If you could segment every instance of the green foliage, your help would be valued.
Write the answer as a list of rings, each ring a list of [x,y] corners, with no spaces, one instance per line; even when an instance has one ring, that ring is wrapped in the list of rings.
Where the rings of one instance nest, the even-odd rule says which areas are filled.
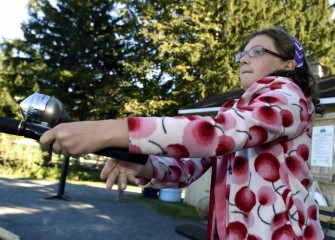
[[[211,96],[239,87],[238,71],[239,65],[234,62],[234,56],[243,39],[252,32],[266,27],[283,26],[301,41],[310,61],[317,60],[330,67],[333,73],[335,69],[335,47],[333,43],[335,36],[334,21],[331,17],[334,9],[329,7],[329,0],[287,0],[260,1],[248,0],[243,1],[207,0],[140,0],[94,0],[86,1],[64,0],[51,1],[45,0],[30,0],[28,7],[29,19],[21,25],[24,35],[24,40],[5,41],[2,45],[4,57],[0,86],[4,90],[3,97],[7,100],[0,104],[0,113],[9,114],[13,112],[14,99],[21,100],[36,91],[55,96],[63,102],[72,120],[111,118],[124,117],[130,115],[175,115],[180,107],[190,104]]]
[[[139,17],[139,34],[136,39],[145,43],[150,54],[146,54],[144,59],[137,62],[133,65],[127,65],[134,71],[145,72],[147,76],[142,84],[150,90],[178,104],[170,107],[170,111],[208,97],[239,87],[238,71],[239,65],[234,63],[234,56],[243,39],[253,32],[267,27],[278,26],[285,26],[291,33],[299,38],[305,47],[309,60],[318,60],[334,69],[335,46],[330,45],[335,36],[334,27],[334,21],[331,17],[333,11],[327,0],[319,1],[281,1],[277,0],[273,1],[224,1],[220,0],[214,1],[203,0],[183,1],[178,0],[168,1],[164,0],[154,1],[148,0],[144,1],[124,0],[128,12]],[[145,101],[140,101],[144,107],[146,106]],[[145,92],[144,96],[150,96],[149,92]],[[159,91],[159,87],[163,88],[165,92]]]
[[[34,141],[30,141],[21,137],[10,135],[0,133],[0,173],[8,175],[21,177],[25,178],[44,179],[54,179],[58,178],[60,172],[57,164],[52,167],[51,165],[47,166],[44,161],[43,156],[41,150],[37,143],[35,146]],[[52,161],[57,162],[60,160],[56,157]]]
[[[11,95],[22,98],[29,95],[34,91],[39,91],[49,95],[54,95],[64,103],[69,114],[73,120],[80,120],[90,118],[99,118],[116,117],[120,114],[119,107],[130,94],[126,86],[131,86],[131,80],[122,78],[125,43],[119,35],[123,28],[128,26],[122,16],[114,15],[116,2],[107,0],[89,1],[59,0],[56,5],[52,5],[46,0],[30,0],[28,8],[29,20],[22,25],[25,39],[5,42],[3,47],[6,58],[4,62],[5,69],[4,76],[7,81],[7,88],[11,91]]]
[[[71,166],[69,169],[69,170],[67,178],[68,180],[77,181],[86,181],[95,182],[99,182],[103,181],[100,179],[100,171],[94,170],[90,170],[86,169],[84,170],[76,168],[75,168]]]
[[[171,97],[179,102],[183,100],[194,101],[238,86],[238,76],[237,71],[238,65],[232,64],[233,56],[243,39],[253,31],[272,26],[285,26],[292,34],[297,36],[305,44],[310,60],[320,59],[324,56],[333,63],[334,52],[329,51],[329,43],[321,53],[323,45],[319,43],[310,47],[316,52],[309,51],[309,43],[315,41],[309,37],[311,33],[317,35],[319,40],[334,38],[333,21],[330,20],[332,9],[328,9],[328,1],[286,1],[283,7],[283,1],[262,2],[248,1],[224,1],[146,1],[142,4],[134,0],[143,16],[141,20],[144,24],[142,32],[144,39],[149,39],[149,42],[155,43],[159,53],[152,61],[158,63],[155,69],[162,69],[161,74],[167,73],[173,80]],[[317,30],[321,28],[321,23],[325,26],[322,32]],[[325,14],[318,18],[320,12]]]
[[[60,177],[62,169],[63,157],[53,154],[50,160],[46,158],[48,154],[44,152],[42,152],[38,145],[33,145],[34,141],[27,140],[21,137],[10,135],[0,133],[0,174],[23,178],[40,179],[45,179],[58,180]],[[88,181],[101,182],[100,175],[100,169],[84,169],[82,165],[80,165],[78,159],[72,159],[71,157],[68,171],[67,180],[82,181]]]
[[[6,86],[5,81],[1,76],[1,73],[0,76],[0,100],[1,98],[0,105],[0,116],[15,117],[17,117],[19,113],[17,104],[16,103],[16,102],[11,95],[8,90]],[[2,66],[3,58],[4,58],[2,54],[0,54],[0,72],[2,72]]]
[[[126,197],[127,200],[136,201],[147,203],[149,203],[153,205],[156,211],[162,214],[172,216],[176,218],[189,219],[196,220],[200,220],[200,218],[195,208],[195,207],[185,204],[181,202],[165,202],[158,199],[138,197],[139,196],[132,196],[130,195]]]

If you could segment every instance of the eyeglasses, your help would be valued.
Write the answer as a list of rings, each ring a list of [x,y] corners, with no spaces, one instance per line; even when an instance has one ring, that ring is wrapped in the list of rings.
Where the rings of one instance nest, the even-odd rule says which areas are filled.
[[[241,58],[247,54],[248,54],[248,56],[252,58],[256,57],[260,57],[267,53],[285,60],[287,60],[288,59],[283,56],[282,56],[279,54],[267,49],[263,47],[255,47],[250,49],[246,51],[244,51],[238,52],[235,56],[235,60],[236,62],[240,62]]]

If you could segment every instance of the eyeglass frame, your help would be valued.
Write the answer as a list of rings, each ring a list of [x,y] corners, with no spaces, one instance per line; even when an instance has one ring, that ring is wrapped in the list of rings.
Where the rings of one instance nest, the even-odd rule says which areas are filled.
[[[252,58],[259,57],[263,56],[265,52],[266,53],[267,53],[280,58],[284,60],[291,60],[281,55],[266,48],[260,46],[256,46],[246,51],[242,51],[238,52],[235,56],[235,62],[239,63],[241,59],[246,55],[247,55]],[[262,53],[261,55],[251,56],[250,56],[249,52],[257,48],[258,48],[260,49]]]

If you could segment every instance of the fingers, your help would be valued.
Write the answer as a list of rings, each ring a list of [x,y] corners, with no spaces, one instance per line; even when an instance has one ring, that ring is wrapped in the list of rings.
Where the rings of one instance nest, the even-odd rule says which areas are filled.
[[[55,134],[53,130],[52,129],[47,131],[43,134],[42,135],[39,140],[41,147],[44,150],[48,150],[50,149],[50,145],[52,145],[54,143],[55,139]]]
[[[39,140],[42,150],[47,150],[51,149],[56,154],[62,154],[65,156],[79,157],[88,153],[84,150],[87,150],[87,142],[89,142],[88,138],[83,137],[77,132],[82,132],[79,123],[75,123],[62,123],[47,131],[41,136]]]
[[[42,135],[39,140],[42,150],[48,150],[51,148],[54,153],[57,154],[61,154],[65,156],[66,157],[70,156],[70,154],[61,144],[61,142],[56,140],[56,134],[55,129],[51,129],[42,134]]]
[[[100,178],[104,180],[105,178],[106,180],[106,188],[108,189],[112,189],[113,186],[117,177],[118,177],[120,173],[116,167],[117,163],[117,160],[113,159],[109,159],[106,163],[100,175]]]
[[[66,153],[63,149],[62,151],[62,147],[59,142],[54,142],[54,144],[52,144],[52,149],[55,154],[65,154],[63,153],[67,154]]]
[[[42,150],[46,150],[47,149],[48,151],[51,147],[51,149],[55,154],[61,154],[66,157],[67,157],[71,156],[76,158],[82,156],[80,155],[76,156],[78,155],[71,154],[66,150],[67,149],[63,147],[59,141],[55,141],[52,145],[52,143],[48,145],[44,145],[40,147],[42,147]],[[43,141],[45,140],[43,139],[42,139]]]
[[[119,174],[115,172],[117,171],[112,171],[108,176],[107,180],[106,181],[106,188],[110,190],[110,188],[111,190],[113,186],[117,177]]]
[[[107,179],[108,176],[112,171],[115,167],[116,165],[116,161],[118,160],[110,159],[105,163],[105,165],[101,172],[100,177],[103,180]]]
[[[136,178],[137,172],[140,171],[135,169],[137,168],[131,168],[131,165],[128,165],[129,163],[119,160],[113,159],[109,159],[106,163],[104,167],[101,172],[100,177],[102,180],[106,180],[106,188],[111,190],[117,178],[120,187],[123,191],[124,190],[128,187],[127,186],[128,181],[137,184],[139,184],[139,179]]]
[[[120,184],[121,189],[124,190],[127,188],[127,175],[123,174],[125,173],[120,173],[118,177],[118,180]]]

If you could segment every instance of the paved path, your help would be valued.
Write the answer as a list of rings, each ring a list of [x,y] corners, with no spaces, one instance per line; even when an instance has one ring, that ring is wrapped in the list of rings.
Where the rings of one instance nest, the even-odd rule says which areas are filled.
[[[187,238],[175,233],[175,227],[181,224],[194,224],[203,227],[203,223],[195,221],[175,218],[157,213],[151,204],[135,201],[128,200],[122,201],[116,201],[117,190],[113,190],[109,191],[105,189],[103,184],[93,185],[76,184],[67,182],[65,188],[65,194],[73,198],[73,201],[69,201],[57,199],[46,199],[57,194],[58,182],[34,180],[18,179],[0,178],[0,227],[5,229],[19,236],[21,240],[117,240],[152,240],[184,240]],[[125,196],[132,194],[137,194],[139,197],[140,191],[136,193],[130,192],[125,192]]]

